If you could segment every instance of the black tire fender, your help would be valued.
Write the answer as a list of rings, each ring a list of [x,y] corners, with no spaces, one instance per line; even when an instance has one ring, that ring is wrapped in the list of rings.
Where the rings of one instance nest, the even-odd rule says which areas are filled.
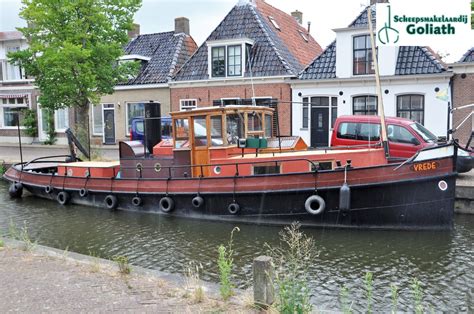
[[[324,200],[321,196],[317,195],[313,195],[309,197],[308,197],[305,202],[305,208],[308,213],[314,215],[318,215],[324,212],[326,205],[326,204]],[[313,207],[313,204],[317,204],[316,208]]]
[[[111,210],[115,210],[117,208],[118,204],[118,200],[116,196],[109,194],[111,195],[107,195],[104,200],[105,204],[106,207]]]
[[[70,194],[66,191],[63,191],[59,192],[56,198],[58,203],[61,205],[67,205],[69,203],[70,199]]]
[[[133,206],[138,207],[142,205],[143,203],[143,201],[141,197],[137,196],[133,197],[131,201]]]
[[[81,197],[86,197],[88,194],[88,190],[84,188],[82,188],[81,190],[80,188],[79,195]]]
[[[11,198],[21,198],[23,191],[23,187],[22,183],[16,182],[14,183],[12,183],[9,188],[9,194]]]
[[[200,208],[204,203],[204,199],[200,196],[199,195],[195,196],[192,200],[192,205],[196,208]]]
[[[53,187],[50,185],[49,185],[45,187],[44,190],[46,194],[49,194],[53,192]]]
[[[162,198],[161,197],[159,204],[160,210],[166,213],[167,213],[171,212],[174,208],[174,200],[170,197],[166,196]]]
[[[227,209],[230,214],[235,215],[239,213],[240,211],[240,206],[237,202],[233,202],[229,204]]]

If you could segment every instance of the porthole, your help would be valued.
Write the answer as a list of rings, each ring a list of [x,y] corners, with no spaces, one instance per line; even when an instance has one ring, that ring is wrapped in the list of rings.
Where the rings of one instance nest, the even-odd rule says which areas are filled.
[[[446,181],[442,180],[440,182],[439,180],[438,186],[441,191],[446,191],[448,187],[448,183],[447,185]]]
[[[87,170],[84,172],[84,176],[87,177],[89,177],[90,173],[89,174],[89,170]]]
[[[214,166],[214,173],[218,175],[220,174],[222,169],[221,168],[220,166],[216,166],[215,168]]]
[[[155,173],[156,172],[160,172],[162,168],[161,164],[160,163],[156,163],[154,166]]]
[[[143,169],[143,165],[141,163],[137,163],[136,166],[136,170],[137,172],[141,172]]]
[[[73,169],[68,169],[67,172],[67,176],[72,176],[73,174]]]

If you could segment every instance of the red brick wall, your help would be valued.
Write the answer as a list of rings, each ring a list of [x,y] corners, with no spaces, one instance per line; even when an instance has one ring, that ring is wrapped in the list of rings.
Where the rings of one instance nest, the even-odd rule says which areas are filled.
[[[197,99],[198,107],[213,106],[213,100],[218,100],[222,98],[233,98],[250,99],[253,95],[251,85],[234,85],[230,86],[197,87],[185,88],[171,88],[171,111],[179,111],[179,107],[180,99]],[[286,136],[291,135],[291,106],[289,102],[291,101],[291,89],[289,84],[280,83],[274,84],[258,84],[254,85],[255,93],[255,97],[269,97],[274,98],[287,103],[280,103],[278,106],[280,130],[280,134]]]
[[[453,106],[458,107],[460,106],[474,103],[474,73],[458,73],[453,76]],[[457,138],[461,144],[465,144],[468,140],[472,130],[473,130],[472,121],[472,117],[454,134],[454,138]],[[454,112],[453,117],[453,126],[457,126],[473,109],[471,108]],[[470,144],[474,146],[474,143]]]

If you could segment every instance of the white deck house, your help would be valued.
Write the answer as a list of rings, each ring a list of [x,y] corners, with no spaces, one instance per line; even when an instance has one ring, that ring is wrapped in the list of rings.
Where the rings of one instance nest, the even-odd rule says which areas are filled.
[[[292,82],[292,134],[301,136],[312,147],[329,145],[333,122],[339,115],[378,115],[374,72],[366,9],[346,28],[335,29],[336,40],[300,74],[299,80]],[[385,115],[403,117],[420,122],[438,136],[445,136],[447,131],[448,103],[435,97],[439,91],[449,90],[449,84],[452,73],[446,71],[446,67],[429,47],[379,47],[378,56]],[[375,26],[375,4],[372,8],[373,23]]]

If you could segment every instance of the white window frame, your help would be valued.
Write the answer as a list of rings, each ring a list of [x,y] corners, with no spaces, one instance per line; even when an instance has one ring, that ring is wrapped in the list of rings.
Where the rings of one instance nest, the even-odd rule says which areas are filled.
[[[14,104],[3,104],[3,100],[6,99],[13,99],[11,98],[1,98],[0,101],[0,129],[7,129],[5,130],[12,129],[16,129],[19,127],[15,126],[5,126],[4,113],[4,108],[19,108],[21,109],[30,108],[30,103],[31,103],[30,99],[31,95],[27,98],[22,98],[24,99],[24,103],[22,104],[18,104],[16,100]],[[26,127],[24,126],[20,126],[20,129],[26,129]],[[12,98],[14,99],[18,99],[19,98]]]
[[[106,110],[110,110],[114,112],[114,132],[115,144],[117,141],[117,136],[116,138],[117,133],[116,124],[117,116],[116,107],[114,103],[110,102],[111,103],[101,103],[102,121],[102,129],[103,131],[105,126],[105,122],[104,117],[105,119],[104,111]],[[102,141],[105,145],[105,133],[106,132],[102,131]],[[111,105],[111,107],[106,107],[103,105]],[[127,131],[128,133],[128,128]]]
[[[197,99],[180,99],[180,111],[191,110],[197,108]],[[194,102],[194,105],[188,105],[184,104],[187,102]]]
[[[96,105],[92,104],[91,105],[91,117],[92,135],[95,136],[102,136],[104,132],[103,131],[103,103],[101,103]],[[94,126],[95,120],[94,107],[100,107],[100,111],[102,114],[101,120],[102,122],[102,132],[100,133],[95,132],[95,124]]]
[[[221,104],[222,105],[223,105],[223,101],[230,100],[241,100],[241,98],[239,97],[229,97],[225,98],[220,98]]]
[[[19,44],[15,44],[5,45],[5,59],[0,61],[3,61],[2,68],[2,72],[3,76],[2,80],[5,81],[20,81],[25,79],[25,77],[21,67],[12,63],[8,62],[7,55],[9,49],[12,48],[18,48],[17,52],[18,51],[20,51],[22,47],[21,48],[21,43],[17,43]],[[19,74],[19,78],[11,79],[13,78],[8,78],[8,69],[9,67],[13,67],[18,69]]]
[[[207,41],[206,43],[208,47],[208,72],[209,78],[215,80],[233,78],[240,78],[244,77],[245,73],[247,56],[247,52],[246,45],[248,44],[252,46],[254,45],[254,41],[248,38],[238,39],[239,40],[231,39],[225,40]],[[241,75],[236,75],[228,76],[228,46],[236,46],[241,45]],[[225,75],[216,77],[212,76],[212,49],[217,47],[224,47],[225,55],[224,54],[225,66]]]

